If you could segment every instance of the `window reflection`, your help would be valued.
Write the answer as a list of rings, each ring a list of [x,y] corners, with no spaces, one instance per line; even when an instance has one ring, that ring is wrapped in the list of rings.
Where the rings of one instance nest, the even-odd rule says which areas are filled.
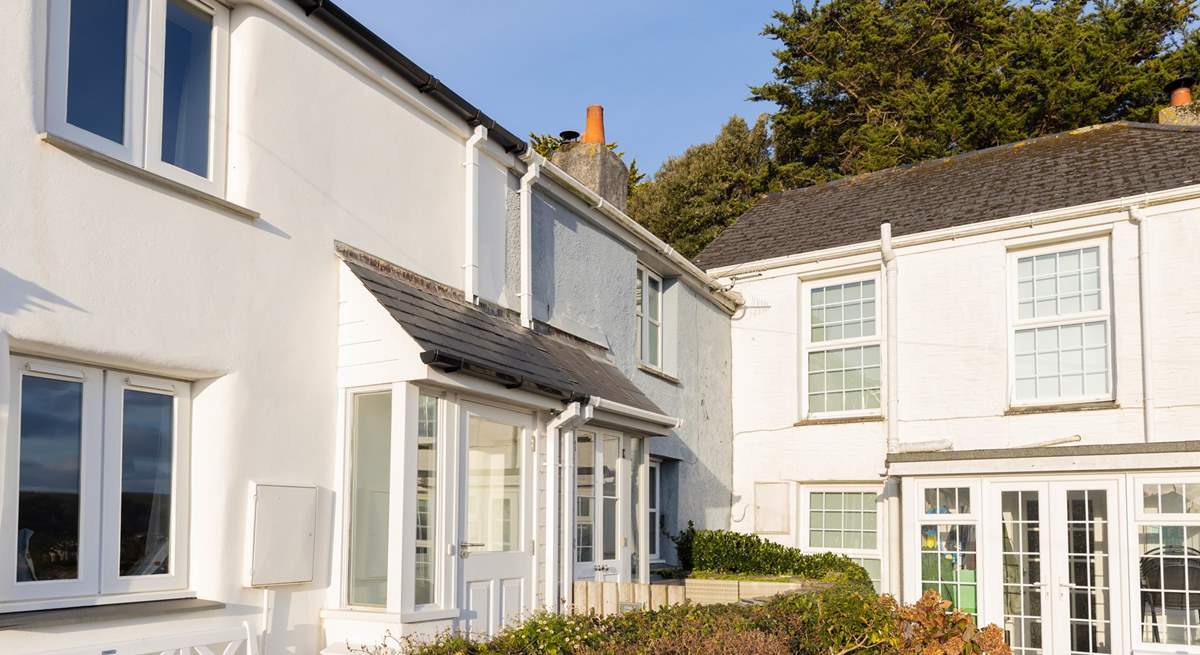
[[[120,522],[120,574],[126,577],[169,573],[169,559],[171,520],[174,398],[167,395],[131,390],[125,390],[123,409],[121,507]]]
[[[21,381],[19,489],[18,501],[16,578],[18,582],[72,579],[78,578],[78,559],[80,520],[80,480],[82,413],[82,383],[27,375]]]

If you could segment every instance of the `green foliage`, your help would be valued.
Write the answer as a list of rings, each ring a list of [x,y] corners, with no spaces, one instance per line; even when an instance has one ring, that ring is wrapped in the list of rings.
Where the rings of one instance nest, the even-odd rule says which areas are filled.
[[[712,142],[689,147],[682,155],[665,161],[652,180],[639,185],[630,197],[629,214],[687,257],[694,256],[722,230],[754,204],[762,194],[769,190],[774,171],[771,159],[771,140],[767,117],[764,113],[751,127],[740,117],[731,117]]]
[[[688,571],[693,570],[693,545],[696,533],[693,521],[689,520],[686,528],[677,535],[669,537],[676,546],[677,554],[677,558],[681,569]]]
[[[531,653],[558,655],[617,655],[714,653],[720,655],[851,655],[1010,655],[1001,631],[995,625],[978,631],[969,615],[952,610],[931,591],[912,607],[898,604],[889,596],[877,596],[863,587],[843,586],[812,593],[783,594],[758,605],[735,604],[702,606],[687,604],[651,611],[634,611],[601,619],[593,615],[557,616],[541,613],[487,641],[474,642],[459,636],[444,635],[422,644],[410,639],[395,640],[376,648],[359,650],[377,655],[513,655]]]
[[[1195,19],[1188,0],[1036,0],[1030,4],[996,0],[834,0],[810,6],[796,2],[791,12],[777,12],[763,34],[780,41],[773,81],[753,88],[753,98],[777,103],[779,110],[772,119],[780,181],[788,188],[1119,119],[1152,120],[1165,83],[1200,66],[1200,43],[1191,28]]]
[[[831,553],[806,554],[797,549],[764,540],[755,535],[719,530],[703,530],[695,533],[692,549],[693,565],[696,570],[735,573],[760,576],[767,575],[793,575],[815,580],[842,580],[856,586],[862,585],[870,588],[871,582],[869,576],[863,568],[845,556]]]

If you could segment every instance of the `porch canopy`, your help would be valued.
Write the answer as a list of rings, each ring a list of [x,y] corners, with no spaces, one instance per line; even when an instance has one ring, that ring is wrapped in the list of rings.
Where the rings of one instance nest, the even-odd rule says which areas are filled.
[[[538,322],[533,330],[523,328],[512,310],[486,303],[472,305],[465,301],[462,291],[421,276],[340,242],[336,251],[356,277],[421,349],[421,361],[443,372],[465,374],[495,382],[503,386],[561,400],[565,403],[590,401],[595,408],[593,422],[652,436],[665,434],[680,425],[680,420],[667,415],[606,358],[606,349]]]

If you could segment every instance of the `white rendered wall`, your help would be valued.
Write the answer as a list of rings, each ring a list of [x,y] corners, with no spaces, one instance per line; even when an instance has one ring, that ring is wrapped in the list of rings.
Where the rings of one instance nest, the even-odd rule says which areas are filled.
[[[39,102],[43,56],[42,2],[25,0],[14,3],[0,27],[0,117],[0,328],[12,334],[14,349],[193,379],[191,586],[200,597],[226,602],[226,610],[136,622],[138,635],[168,634],[261,619],[264,591],[242,588],[243,519],[250,481],[313,483],[319,487],[316,581],[277,590],[269,616],[269,652],[315,653],[320,641],[320,615],[332,577],[337,419],[338,269],[333,240],[349,243],[448,284],[462,287],[464,139],[420,113],[261,10],[238,4],[231,13],[228,199],[262,213],[254,222],[42,142]],[[30,632],[0,631],[0,653],[21,653],[76,647],[132,633],[129,624],[73,625]],[[505,172],[495,156],[481,157],[484,223],[503,221]],[[279,3],[306,25],[318,26],[289,3]],[[483,290],[499,295],[493,282]]]
[[[1121,212],[898,249],[899,439],[901,443],[948,439],[956,450],[1016,447],[1079,434],[1079,444],[1137,443],[1143,441],[1137,227]],[[747,297],[745,313],[733,321],[734,529],[753,531],[753,483],[778,480],[842,482],[880,480],[886,454],[886,423],[876,422],[796,426],[799,416],[799,314],[797,304],[801,281],[841,270],[877,266],[879,254],[839,258],[773,270],[737,281],[734,289]],[[1061,240],[1065,243],[1099,235],[1109,239],[1114,335],[1115,406],[1109,409],[1008,415],[1008,249]],[[1200,385],[1195,384],[1195,371],[1200,370],[1200,337],[1194,327],[1200,316],[1200,296],[1193,291],[1195,255],[1200,244],[1200,204],[1190,201],[1147,208],[1150,249],[1155,440],[1196,439],[1194,428],[1200,416]],[[787,543],[800,543],[793,520],[791,533],[769,537]]]

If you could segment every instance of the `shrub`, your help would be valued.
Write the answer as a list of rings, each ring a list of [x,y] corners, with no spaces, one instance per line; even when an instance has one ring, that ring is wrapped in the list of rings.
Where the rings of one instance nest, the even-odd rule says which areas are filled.
[[[1011,655],[997,626],[977,630],[970,615],[952,610],[932,590],[913,606],[900,605],[889,596],[877,596],[861,586],[838,586],[818,592],[779,595],[758,606],[739,604],[700,606],[687,604],[653,611],[635,611],[604,618],[587,615],[563,616],[536,614],[523,624],[507,629],[491,641],[473,642],[460,636],[444,635],[423,645],[410,641],[359,651],[380,655],[513,655],[538,652],[553,655],[617,655],[715,653],[719,655],[782,655],[786,653],[804,655]]]
[[[806,554],[797,549],[764,540],[755,535],[719,530],[704,530],[695,532],[692,538],[691,553],[693,566],[697,570],[756,575],[792,575],[818,580],[842,580],[855,584],[870,585],[870,578],[865,570],[845,556],[830,553]]]
[[[697,532],[694,527],[694,522],[689,520],[686,529],[680,532],[680,534],[671,538],[676,547],[679,564],[681,569],[688,571],[693,570],[693,544],[695,536]]]

